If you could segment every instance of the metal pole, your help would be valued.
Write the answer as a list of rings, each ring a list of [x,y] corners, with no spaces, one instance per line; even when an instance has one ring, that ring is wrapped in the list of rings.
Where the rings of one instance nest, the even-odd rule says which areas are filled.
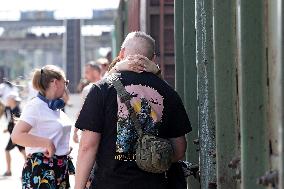
[[[284,109],[283,111],[284,103],[284,81],[283,83],[284,77],[284,71],[283,67],[284,57],[284,12],[283,14],[284,8],[284,4],[283,0],[277,0],[278,8],[277,6],[277,11],[279,19],[279,37],[278,39],[281,44],[279,50],[280,51],[279,54],[280,54],[279,59],[277,62],[281,69],[281,82],[280,80],[281,86],[281,100],[279,104],[281,104],[281,122],[278,126],[280,127],[280,163],[279,182],[279,189],[284,189],[284,127]]]
[[[64,50],[65,48],[65,57],[66,55],[65,62],[67,79],[71,80],[70,81],[70,85],[68,88],[69,88],[70,92],[75,93],[77,88],[78,83],[80,82],[81,76],[81,49],[82,51],[81,44],[81,20],[79,19],[71,19],[65,21],[65,25],[66,29],[64,45],[65,45]]]
[[[175,0],[174,3],[174,22],[175,28],[174,30],[175,40],[175,85],[176,89],[180,96],[183,101],[184,101],[184,74],[183,55],[183,1],[185,0]]]
[[[279,145],[280,145],[279,141],[281,141],[280,131],[282,123],[282,103],[278,103],[282,101],[281,96],[281,92],[282,88],[278,86],[282,86],[281,77],[282,77],[281,72],[281,39],[281,29],[280,14],[279,9],[280,11],[281,6],[279,6],[279,1],[269,1],[268,6],[268,50],[268,59],[269,81],[269,130],[270,148],[271,146],[270,153],[271,151],[270,158],[270,166],[272,171],[279,170],[279,163],[280,163],[279,159],[281,156]],[[268,178],[267,176],[262,178]],[[281,179],[281,177],[278,178]]]
[[[234,178],[236,171],[228,167],[231,161],[237,157],[238,150],[238,124],[237,120],[238,114],[237,108],[238,100],[237,94],[236,67],[237,63],[236,32],[236,0],[229,0],[225,1],[219,0],[214,0],[214,40],[215,80],[216,127],[217,167],[217,181],[218,189],[237,189],[237,182]]]
[[[187,137],[188,146],[187,151],[187,160],[194,163],[199,164],[199,155],[197,151],[198,146],[194,145],[193,141],[198,138],[198,114],[197,91],[197,85],[196,54],[196,41],[195,18],[195,0],[183,0],[183,11],[179,11],[183,13],[183,59],[184,70],[182,70],[184,73],[184,103],[187,111],[189,115],[193,130]],[[192,177],[189,177],[188,182],[188,187],[191,189],[199,189],[200,185],[198,181]]]
[[[239,61],[240,70],[239,76],[240,92],[240,116],[241,138],[241,181],[242,189],[265,188],[257,184],[257,178],[264,174],[268,169],[268,140],[266,127],[267,123],[267,64],[266,60],[265,27],[265,3],[263,0],[257,1],[239,0],[240,10],[238,26],[240,31],[238,40],[239,44],[240,62]]]
[[[196,3],[196,16],[197,52],[198,94],[198,104],[199,110],[198,114],[199,122],[199,131],[200,153],[201,189],[216,188],[216,160],[215,158],[216,154],[215,150],[216,146],[215,141],[215,110],[214,87],[214,70],[213,47],[213,15],[212,11],[213,7],[213,1],[203,0],[197,0]]]

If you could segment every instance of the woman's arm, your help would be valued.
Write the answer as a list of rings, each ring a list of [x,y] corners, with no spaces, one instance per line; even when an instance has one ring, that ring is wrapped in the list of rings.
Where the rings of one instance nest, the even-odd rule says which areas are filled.
[[[55,151],[55,147],[52,141],[53,140],[51,140],[47,138],[35,136],[28,133],[31,130],[32,126],[27,123],[23,121],[19,120],[15,126],[11,135],[11,140],[12,138],[13,143],[23,146],[28,147],[39,147],[46,148],[45,156],[50,157],[51,157],[54,155]]]
[[[118,62],[109,70],[108,74],[116,73],[122,71],[131,71],[135,72],[140,73],[144,71],[153,73],[158,75],[160,74],[160,70],[157,64],[146,57],[141,55],[132,55],[125,58],[125,59]]]

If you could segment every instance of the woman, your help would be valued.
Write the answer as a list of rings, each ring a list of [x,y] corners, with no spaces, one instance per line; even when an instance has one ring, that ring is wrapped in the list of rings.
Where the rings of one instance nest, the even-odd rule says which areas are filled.
[[[22,172],[22,189],[32,189],[37,188],[42,189],[46,189],[50,188],[55,189],[63,189],[70,188],[69,179],[69,173],[74,173],[74,167],[68,155],[69,153],[69,142],[71,127],[71,121],[61,109],[65,106],[65,102],[61,99],[67,86],[68,82],[63,71],[57,67],[52,65],[48,65],[40,69],[36,69],[32,80],[34,88],[38,91],[38,95],[27,103],[12,133],[12,141],[16,144],[26,147],[27,159]]]

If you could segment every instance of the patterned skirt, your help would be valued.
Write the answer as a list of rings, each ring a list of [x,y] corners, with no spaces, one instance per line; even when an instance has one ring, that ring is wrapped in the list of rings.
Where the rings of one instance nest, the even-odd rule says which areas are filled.
[[[54,155],[52,158],[48,158],[43,155],[43,153],[35,153],[28,156],[23,169],[22,176],[22,189],[66,189],[70,188],[69,175],[75,173],[75,169],[70,157],[66,155],[64,156],[58,156]]]

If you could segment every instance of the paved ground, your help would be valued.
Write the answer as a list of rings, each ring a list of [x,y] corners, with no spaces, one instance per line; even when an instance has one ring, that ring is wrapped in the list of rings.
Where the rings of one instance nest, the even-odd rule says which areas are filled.
[[[12,176],[10,177],[6,177],[0,176],[0,187],[2,189],[6,188],[13,189],[20,189],[21,187],[21,179],[20,181],[21,173],[24,161],[22,156],[18,150],[16,149],[15,149],[11,151],[12,161]],[[0,120],[0,175],[4,173],[6,169],[5,156],[4,150],[7,143],[9,139],[9,134],[3,133],[3,131],[6,127],[6,122],[5,118],[2,117]],[[71,106],[66,107],[66,112],[73,121],[74,123],[75,121],[77,112],[79,111],[80,103],[81,103],[80,98],[81,97],[77,94],[70,96],[70,102]],[[71,138],[70,142],[72,147],[73,147],[73,150],[71,154],[74,159],[73,160],[74,165],[76,162],[77,153],[78,149],[78,144],[73,143]],[[71,188],[73,188],[74,184],[74,176],[70,176],[71,182]],[[72,132],[71,135],[72,136]]]

